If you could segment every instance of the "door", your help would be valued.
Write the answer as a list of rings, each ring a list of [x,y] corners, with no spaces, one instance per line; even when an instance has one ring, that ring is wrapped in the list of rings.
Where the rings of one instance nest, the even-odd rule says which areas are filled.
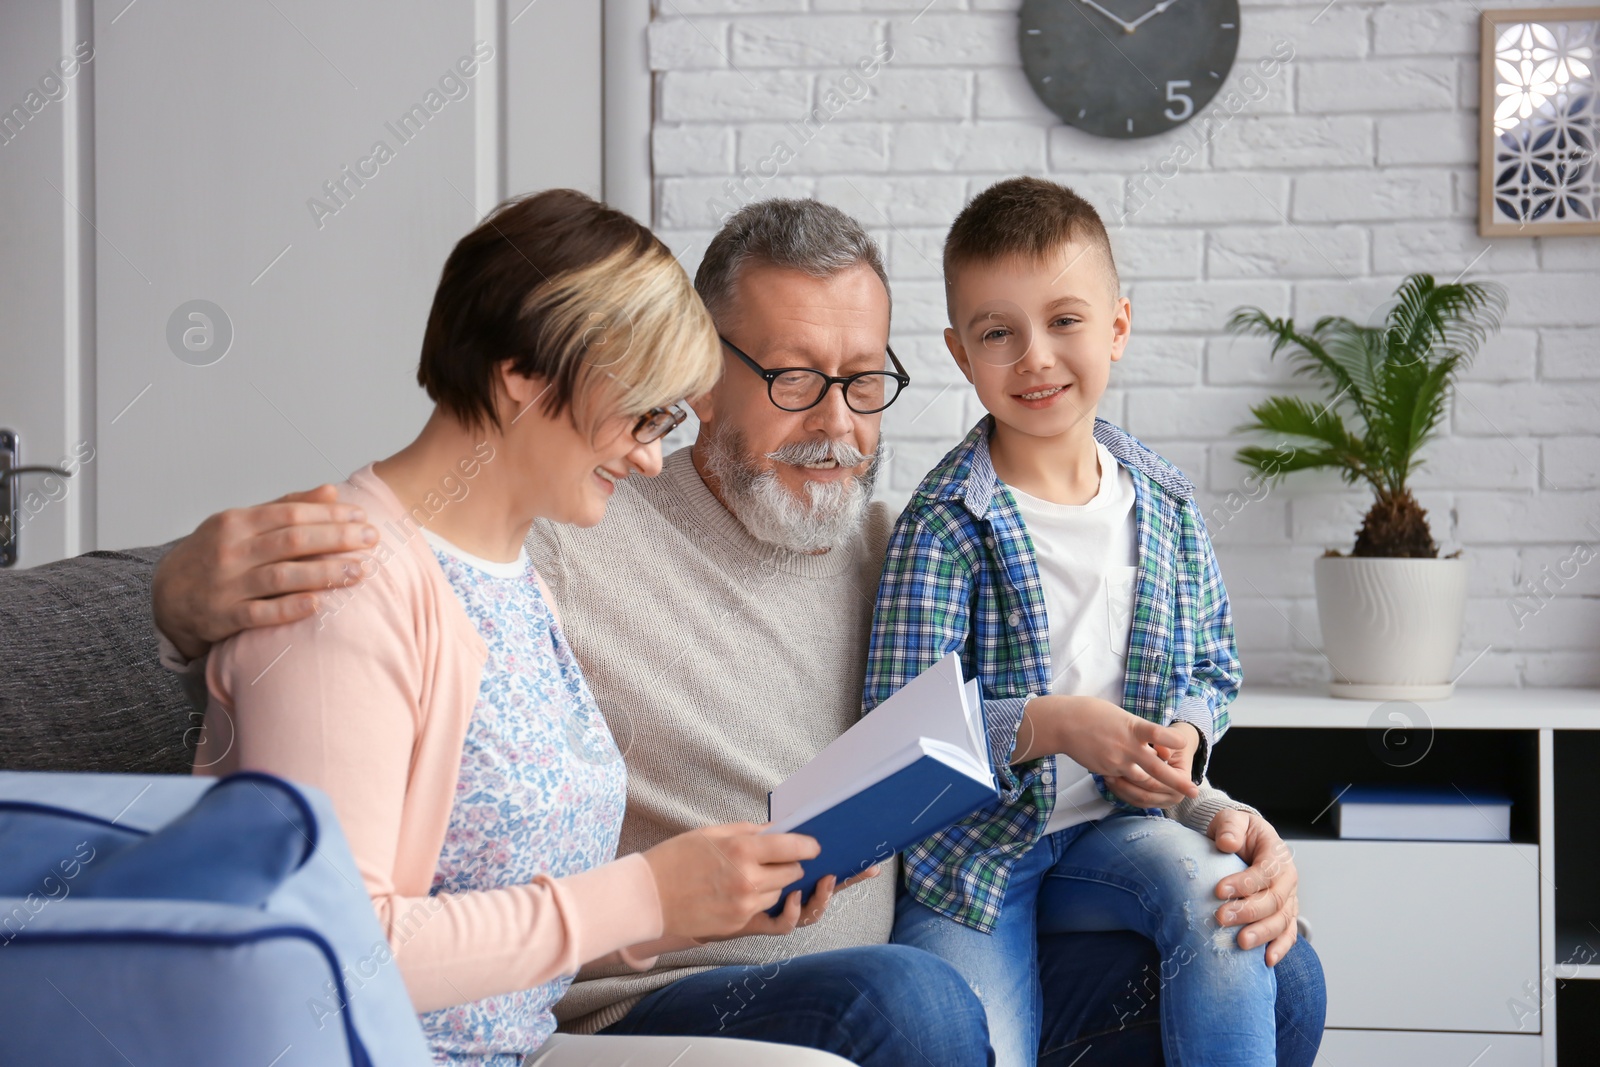
[[[0,256],[7,328],[0,337],[0,426],[21,432],[24,463],[61,462],[78,446],[91,454],[65,492],[27,520],[19,541],[23,566],[88,549],[156,543],[181,535],[213,511],[342,478],[409,442],[430,409],[414,378],[419,345],[439,271],[453,243],[505,194],[564,184],[601,193],[601,8],[589,0],[414,0],[327,6],[310,0],[250,0],[223,5],[194,0],[67,0],[56,5],[6,5],[0,16],[0,91],[17,98],[77,45],[91,52],[72,81],[0,148]]]
[[[90,325],[80,301],[88,265],[81,221],[75,206],[84,200],[79,143],[75,135],[84,109],[92,106],[92,49],[74,7],[32,3],[0,5],[0,428],[20,441],[19,465],[63,465],[75,452],[92,457],[93,419],[92,352],[85,347],[84,326]],[[25,476],[11,481],[22,566],[83,551],[85,528],[92,522],[94,463],[74,462],[72,478]],[[0,542],[7,541],[12,509],[0,510]]]

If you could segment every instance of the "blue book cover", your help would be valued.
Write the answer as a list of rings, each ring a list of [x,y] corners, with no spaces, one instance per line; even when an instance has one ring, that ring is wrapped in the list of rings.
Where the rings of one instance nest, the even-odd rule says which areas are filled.
[[[1465,791],[1451,787],[1414,786],[1410,785],[1382,786],[1353,785],[1336,794],[1335,799],[1346,805],[1362,804],[1413,805],[1425,804],[1493,806],[1511,804],[1510,798],[1503,795],[1473,790]]]
[[[832,873],[841,883],[876,863],[884,862],[903,849],[947,827],[997,799],[994,784],[974,780],[968,773],[951,767],[932,754],[923,754],[909,765],[872,784],[846,800],[792,827],[792,831],[816,837],[823,849],[817,857],[802,864],[804,873],[800,879],[785,888],[778,904],[768,913],[776,915],[792,890],[802,889],[802,904],[809,899],[818,881]]]
[[[1335,827],[1339,837],[1347,839],[1389,840],[1503,842],[1511,840],[1511,798],[1480,791],[1465,791],[1452,787],[1402,785],[1398,786],[1351,786],[1336,795]]]
[[[987,746],[987,733],[976,683],[962,680],[959,657],[953,652],[897,692],[769,794],[770,832],[797,832],[816,837],[823,851],[803,866],[803,877],[786,887],[770,914],[778,914],[789,893],[798,888],[807,901],[821,879],[831,874],[841,882],[996,801],[999,795]]]

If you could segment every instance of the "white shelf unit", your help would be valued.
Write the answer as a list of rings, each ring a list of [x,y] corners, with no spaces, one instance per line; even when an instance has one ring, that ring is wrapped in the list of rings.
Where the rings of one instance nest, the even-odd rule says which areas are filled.
[[[1211,780],[1280,823],[1296,854],[1303,908],[1328,977],[1329,1017],[1318,1067],[1382,1067],[1434,1063],[1478,1067],[1555,1067],[1560,1000],[1572,1007],[1567,1047],[1580,1037],[1587,1052],[1569,1058],[1569,1066],[1593,1062],[1600,1021],[1600,829],[1585,826],[1594,798],[1576,812],[1569,801],[1558,838],[1558,787],[1569,797],[1600,780],[1600,689],[1461,689],[1448,700],[1423,702],[1336,699],[1314,691],[1247,687],[1230,709],[1232,726],[1214,754]],[[1513,796],[1513,835],[1510,843],[1352,841],[1335,838],[1327,809],[1312,810],[1352,782],[1491,788]],[[1557,884],[1557,843],[1572,851],[1562,868],[1570,884]],[[1574,755],[1558,784],[1558,741]]]

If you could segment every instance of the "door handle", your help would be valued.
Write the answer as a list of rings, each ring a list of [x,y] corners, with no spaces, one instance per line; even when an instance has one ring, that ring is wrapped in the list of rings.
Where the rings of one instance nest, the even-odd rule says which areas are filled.
[[[43,474],[53,474],[63,477],[72,477],[71,472],[59,467],[40,465],[35,465],[10,468],[11,469],[0,470],[0,478],[10,479],[21,475],[34,473]]]
[[[20,527],[19,522],[21,498],[17,483],[21,476],[31,474],[53,475],[64,478],[71,477],[73,473],[60,467],[45,465],[20,466],[20,437],[13,430],[0,430],[0,568],[7,568],[15,565],[19,557],[19,545]]]

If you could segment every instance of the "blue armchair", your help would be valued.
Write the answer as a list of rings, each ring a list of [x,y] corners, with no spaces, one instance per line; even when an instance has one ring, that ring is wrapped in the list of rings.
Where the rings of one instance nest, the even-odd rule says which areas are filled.
[[[395,1067],[430,1063],[421,1028],[329,802],[320,792],[259,774],[226,778],[0,771],[0,1060],[0,1064],[117,1063],[270,1067],[275,1064]]]

